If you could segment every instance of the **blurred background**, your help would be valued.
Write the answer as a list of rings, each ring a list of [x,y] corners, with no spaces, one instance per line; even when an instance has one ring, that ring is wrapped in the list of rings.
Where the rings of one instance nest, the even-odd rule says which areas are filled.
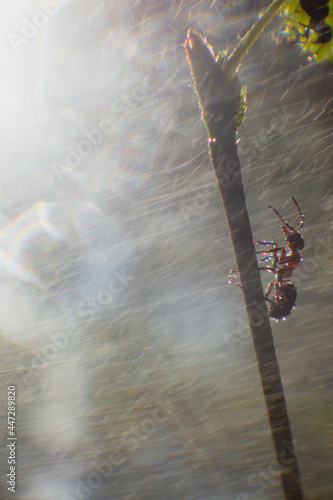
[[[1,7],[1,110],[0,235],[1,457],[1,498],[13,498],[8,489],[7,386],[16,386],[17,461],[16,498],[27,500],[139,500],[162,499],[282,500],[282,495],[255,356],[240,289],[228,285],[229,269],[236,266],[222,203],[207,152],[207,134],[202,122],[183,45],[189,26],[202,32],[217,51],[232,50],[268,2],[244,0],[109,0],[15,0]],[[239,132],[239,149],[249,213],[255,239],[284,242],[279,219],[266,205],[273,205],[290,224],[298,228],[299,216],[290,198],[294,195],[305,215],[303,262],[293,275],[298,291],[297,309],[285,320],[272,325],[306,499],[333,499],[332,338],[333,245],[332,224],[332,62],[315,63],[298,45],[285,40],[281,16],[277,16],[248,53],[239,71],[240,82],[248,86],[248,115]],[[261,276],[265,287],[273,277],[264,271]],[[305,28],[298,26],[300,39]]]

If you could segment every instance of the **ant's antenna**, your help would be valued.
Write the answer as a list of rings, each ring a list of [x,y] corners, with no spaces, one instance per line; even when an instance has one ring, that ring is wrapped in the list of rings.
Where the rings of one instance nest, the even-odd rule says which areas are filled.
[[[293,196],[292,199],[297,208],[299,213],[301,217],[300,229],[302,229],[302,228],[304,224],[305,219],[304,214],[303,215],[298,204],[295,198]]]
[[[268,208],[271,208],[280,219],[284,225],[290,228],[289,224],[283,220],[283,219],[276,209],[273,207],[269,205],[268,204]]]
[[[299,206],[295,198],[293,196],[292,199],[297,208],[298,211],[301,217],[300,229],[302,229],[302,228],[304,224],[305,218],[301,211]],[[280,219],[284,225],[288,227],[290,229],[292,229],[292,227],[285,221],[284,220],[275,208],[269,205],[268,204],[268,208],[271,208]]]
[[[285,19],[286,19],[291,22],[298,24],[305,28],[309,29],[309,26],[304,24],[300,22],[290,18],[284,15],[280,15]]]

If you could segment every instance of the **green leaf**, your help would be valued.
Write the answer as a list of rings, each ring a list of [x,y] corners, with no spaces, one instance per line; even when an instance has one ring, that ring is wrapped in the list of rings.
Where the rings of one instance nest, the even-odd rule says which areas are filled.
[[[247,107],[247,85],[241,87],[239,101],[238,106],[236,110],[236,114],[235,118],[236,128],[238,129],[241,124],[242,124],[246,117]]]

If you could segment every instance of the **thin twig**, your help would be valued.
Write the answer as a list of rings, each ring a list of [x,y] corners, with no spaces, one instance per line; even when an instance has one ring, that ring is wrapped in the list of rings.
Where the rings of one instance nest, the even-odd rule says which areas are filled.
[[[237,70],[243,58],[247,53],[249,49],[267,25],[268,25],[280,8],[285,1],[286,0],[274,0],[260,15],[258,20],[239,42],[237,46],[228,58],[223,69],[228,74],[233,75]]]
[[[240,95],[240,86],[235,74],[231,77],[214,57],[213,50],[198,32],[190,30],[185,43],[185,47],[202,113],[202,118],[208,131],[210,156],[217,178],[226,213],[241,281],[243,293],[254,344],[277,459],[280,466],[281,479],[286,500],[303,500],[300,477],[287,410],[283,387],[280,375],[269,319],[256,257],[241,175],[241,167],[237,151],[235,117]]]

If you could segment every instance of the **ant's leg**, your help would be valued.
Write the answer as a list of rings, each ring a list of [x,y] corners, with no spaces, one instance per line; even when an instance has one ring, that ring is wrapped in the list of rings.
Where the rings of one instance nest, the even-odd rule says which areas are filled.
[[[284,247],[278,247],[271,249],[267,250],[257,251],[254,253],[258,254],[262,254],[273,253],[277,252],[281,250],[284,250]],[[284,254],[285,256],[285,251]]]
[[[270,266],[265,266],[267,267],[260,267],[257,269],[262,270],[267,270],[269,272],[273,272],[275,274],[278,270],[278,268]]]
[[[271,256],[268,256],[258,259],[258,262],[264,262],[271,259]]]
[[[276,283],[275,284],[275,280],[271,282],[268,286],[265,293],[265,298],[268,298],[271,292],[273,287]]]
[[[237,282],[235,276],[235,274],[239,274],[239,271],[236,271],[232,269],[231,268],[228,279],[229,284],[233,284],[231,285],[235,286],[239,288],[242,288],[242,285]]]
[[[273,280],[268,286],[264,295],[265,300],[269,302],[274,305],[274,303],[269,297],[269,296],[271,293],[273,287],[275,283],[275,280]]]
[[[281,259],[281,255],[279,258],[278,252],[281,251],[281,254],[286,255],[284,247],[275,247],[277,248],[267,250],[265,251],[257,251],[256,254],[262,254],[266,255],[270,253],[274,254],[273,255],[273,260],[272,267],[275,268],[276,268],[278,263],[280,263]],[[269,259],[268,255],[267,257],[263,259],[259,259],[259,263],[261,261],[264,261]]]
[[[281,273],[278,273],[278,277],[277,277],[275,285],[275,289],[274,291],[276,300],[277,299],[281,299],[280,291],[282,283],[282,281],[280,281],[281,277],[279,275]]]
[[[278,262],[281,264],[284,264],[286,261],[286,251],[284,247],[281,252],[280,257]]]
[[[272,266],[278,268],[278,264],[280,264],[281,260],[285,258],[286,252],[285,248],[284,247],[280,247],[279,249],[280,253],[280,257],[276,251],[274,254],[274,258]]]
[[[254,243],[259,245],[264,246],[266,245],[271,246],[273,245],[274,247],[278,247],[278,244],[276,242],[272,241],[254,241]]]

